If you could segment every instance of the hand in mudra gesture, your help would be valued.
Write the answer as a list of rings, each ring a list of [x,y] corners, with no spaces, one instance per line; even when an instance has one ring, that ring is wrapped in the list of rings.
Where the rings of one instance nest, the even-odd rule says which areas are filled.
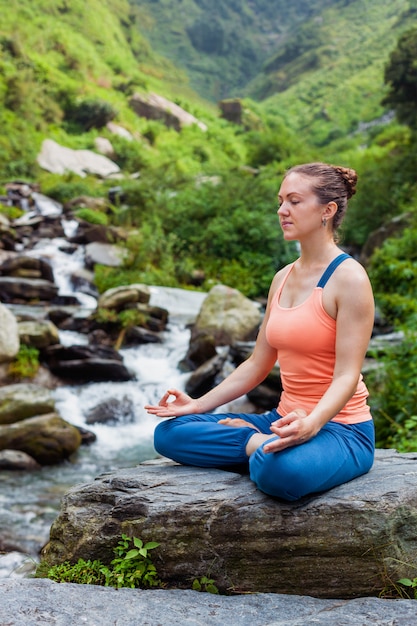
[[[184,392],[174,389],[168,389],[157,405],[145,405],[145,408],[148,413],[162,417],[174,417],[201,412],[201,408],[197,399],[194,399]]]

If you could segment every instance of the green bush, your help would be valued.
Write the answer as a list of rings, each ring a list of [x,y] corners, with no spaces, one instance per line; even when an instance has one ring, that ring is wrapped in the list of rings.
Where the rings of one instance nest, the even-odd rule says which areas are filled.
[[[104,213],[100,211],[85,207],[75,210],[75,217],[90,223],[100,225],[107,225],[109,221],[108,216]]]
[[[160,545],[154,541],[145,543],[139,538],[130,538],[124,534],[114,550],[115,558],[111,561],[110,566],[106,566],[100,560],[86,561],[81,558],[74,565],[67,561],[49,568],[45,577],[60,583],[67,582],[73,583],[111,586],[117,588],[127,587],[132,588],[147,588],[157,586],[161,584],[155,567],[148,553]],[[44,570],[44,566],[40,564],[39,573]]]
[[[417,416],[416,412],[417,402],[417,332],[407,330],[401,343],[388,349],[385,354],[378,358],[380,366],[367,376],[367,383],[370,394],[370,404],[375,423],[377,447],[393,447],[402,452],[417,451]]]
[[[39,351],[37,348],[23,344],[21,344],[17,355],[13,361],[8,365],[8,373],[11,377],[16,379],[27,378],[34,378],[38,372],[40,364],[39,359]]]
[[[83,100],[76,99],[67,103],[65,109],[65,121],[80,128],[86,133],[93,128],[103,128],[109,121],[113,120],[117,113],[114,109],[111,104],[103,100],[90,98]]]

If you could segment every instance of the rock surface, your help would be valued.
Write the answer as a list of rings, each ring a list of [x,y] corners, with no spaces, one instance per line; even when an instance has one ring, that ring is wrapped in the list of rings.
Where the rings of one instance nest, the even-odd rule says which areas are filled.
[[[111,624],[127,626],[170,626],[174,625],[189,626],[300,626],[311,624],[318,626],[410,626],[417,623],[417,602],[413,600],[386,600],[374,598],[363,598],[347,601],[318,599],[310,597],[289,596],[263,593],[228,597],[187,590],[149,590],[115,589],[85,585],[60,584],[47,580],[30,579],[16,580],[0,580],[0,595],[8,600],[0,604],[0,623],[9,626],[42,626],[46,624],[57,626],[73,626],[77,624],[104,626]]]
[[[120,172],[118,165],[106,157],[95,153],[89,150],[73,150],[67,147],[62,146],[50,139],[46,139],[43,143],[37,159],[38,164],[44,169],[50,172],[58,174],[64,174],[67,172],[73,172],[81,177],[91,174],[105,178]]]
[[[0,426],[0,450],[8,449],[22,451],[30,456],[41,465],[53,465],[69,458],[81,445],[81,435],[78,429],[64,420],[56,412],[44,415],[28,418],[12,424]]]
[[[237,341],[246,341],[255,339],[262,317],[257,305],[237,290],[224,285],[216,285],[209,292],[202,305],[195,323],[193,333],[199,334],[204,333],[211,334],[214,338],[216,345],[230,345]]]
[[[331,598],[348,598],[370,595],[376,596],[392,582],[411,575],[409,564],[417,563],[417,454],[399,454],[392,450],[378,450],[374,467],[369,474],[327,492],[291,504],[271,498],[258,491],[248,477],[237,473],[180,466],[163,460],[145,463],[137,467],[103,475],[90,484],[76,486],[64,497],[60,514],[52,526],[49,543],[44,550],[44,558],[51,563],[88,558],[110,562],[114,548],[122,533],[161,543],[153,556],[160,577],[171,586],[190,588],[190,578],[211,575],[220,591],[282,593]]]

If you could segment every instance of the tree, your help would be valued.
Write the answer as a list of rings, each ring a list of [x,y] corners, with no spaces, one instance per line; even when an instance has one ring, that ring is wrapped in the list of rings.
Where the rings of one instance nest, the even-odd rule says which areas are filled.
[[[389,90],[381,104],[392,107],[396,113],[397,117],[400,122],[408,125],[417,130],[417,27],[407,31],[399,38],[396,49],[391,53],[390,58],[385,68],[384,81],[389,86]]]

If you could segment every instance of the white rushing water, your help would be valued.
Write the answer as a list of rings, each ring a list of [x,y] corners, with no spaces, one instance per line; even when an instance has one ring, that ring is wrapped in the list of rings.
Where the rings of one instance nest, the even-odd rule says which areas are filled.
[[[39,559],[39,550],[48,541],[50,525],[57,516],[62,496],[73,485],[90,481],[103,472],[134,465],[157,456],[153,446],[153,431],[159,419],[146,413],[143,405],[156,402],[170,385],[183,389],[188,376],[180,372],[177,365],[187,351],[189,339],[188,324],[195,319],[206,294],[164,287],[152,287],[150,304],[166,308],[169,312],[169,323],[161,344],[148,344],[120,351],[126,366],[135,373],[135,380],[126,382],[109,382],[59,387],[53,392],[57,411],[65,420],[94,432],[97,438],[91,446],[82,446],[70,460],[57,466],[45,467],[35,472],[21,472],[3,471],[0,475],[0,531],[2,540],[11,552],[0,556],[0,577],[24,576]],[[84,265],[83,247],[71,255],[59,250],[65,240],[41,240],[29,254],[49,259],[60,294],[75,295],[83,308],[92,309],[97,305],[95,299],[88,295],[72,292],[70,274]],[[86,417],[89,410],[108,400],[117,400],[127,403],[132,408],[129,420],[106,424],[86,424]],[[85,336],[69,331],[60,331],[60,342],[67,346],[86,342]],[[66,233],[70,234],[72,224],[66,224]]]

